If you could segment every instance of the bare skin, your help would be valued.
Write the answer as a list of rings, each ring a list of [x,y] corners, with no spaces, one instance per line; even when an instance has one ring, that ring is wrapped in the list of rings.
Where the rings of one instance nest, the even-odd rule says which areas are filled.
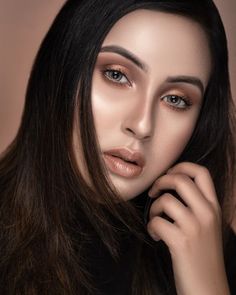
[[[149,193],[150,197],[156,197],[161,190],[172,189],[176,191],[187,206],[170,194],[163,194],[153,202],[150,211],[150,220],[147,227],[148,231],[155,241],[162,239],[168,246],[171,254],[176,286],[178,294],[185,295],[196,295],[200,294],[205,295],[226,295],[230,294],[225,271],[224,264],[222,244],[221,221],[221,210],[219,206],[212,179],[208,170],[202,166],[188,162],[184,162],[175,166],[163,176],[158,179],[153,185]],[[164,211],[174,222],[170,222],[160,216]]]
[[[205,90],[209,80],[211,69],[211,58],[205,33],[198,24],[186,18],[170,14],[146,10],[137,10],[120,19],[113,27],[106,37],[104,41],[95,66],[92,83],[92,105],[95,125],[101,152],[101,157],[104,158],[104,151],[114,148],[127,148],[141,153],[145,159],[145,164],[141,174],[131,178],[123,177],[108,169],[108,176],[124,200],[132,199],[145,190],[151,188],[150,197],[158,197],[151,206],[150,215],[150,220],[147,226],[147,231],[154,240],[162,239],[168,246],[172,257],[175,280],[178,295],[229,295],[229,291],[224,267],[221,232],[221,211],[210,174],[204,167],[191,163],[180,163],[165,174],[182,152],[193,132],[200,112]],[[130,59],[114,51],[114,47],[127,51],[144,65],[142,68]],[[175,189],[187,206],[170,194],[158,195],[160,190]],[[163,211],[175,222],[169,222],[160,216]],[[81,171],[85,173],[81,161],[77,161]],[[179,77],[188,77],[187,81],[180,82]],[[187,107],[185,97],[191,101],[191,105]],[[169,77],[178,77],[178,83]]]
[[[199,25],[187,19],[174,15],[145,10],[138,10],[126,15],[115,24],[104,40],[94,70],[92,84],[92,105],[95,124],[102,158],[104,151],[114,148],[124,148],[141,153],[145,160],[145,164],[140,175],[130,178],[123,177],[108,169],[108,175],[123,199],[128,200],[133,198],[152,185],[156,178],[163,174],[181,154],[191,136],[201,109],[203,94],[208,82],[211,66],[211,58],[205,34]],[[121,50],[130,54],[142,63],[142,67],[120,53]],[[185,100],[189,100],[190,106]]]

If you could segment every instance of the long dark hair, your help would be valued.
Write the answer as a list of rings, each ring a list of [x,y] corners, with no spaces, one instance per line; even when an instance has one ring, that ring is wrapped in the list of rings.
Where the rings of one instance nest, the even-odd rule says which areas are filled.
[[[170,261],[165,261],[166,251],[158,251],[157,258],[160,262],[153,265],[151,252],[147,250],[151,243],[148,239],[141,213],[132,202],[117,202],[118,195],[107,179],[100,158],[91,109],[91,79],[95,62],[103,40],[116,21],[129,12],[139,8],[152,9],[182,15],[198,22],[206,32],[212,57],[212,72],[197,125],[189,142],[182,154],[176,162],[189,161],[203,165],[208,168],[213,178],[220,204],[223,210],[223,223],[225,232],[230,221],[229,205],[232,201],[235,172],[235,109],[231,98],[228,69],[228,60],[226,36],[218,11],[212,1],[179,0],[174,1],[116,0],[68,0],[60,11],[43,41],[36,58],[29,81],[21,124],[16,137],[1,156],[0,165],[0,276],[1,290],[5,294],[97,294],[87,266],[86,249],[95,235],[99,237],[115,259],[119,259],[120,233],[127,232],[134,237],[137,256],[135,262],[138,267],[134,273],[132,294],[154,294],[154,285],[150,275],[155,266],[160,279],[156,284],[159,294],[169,285],[173,286],[173,277],[170,271],[171,266]],[[87,169],[93,186],[88,185],[83,179],[76,163],[73,145],[73,130],[75,126],[75,117],[79,118],[80,140]],[[175,293],[174,288],[168,290],[171,295]],[[89,161],[92,154],[93,161]]]

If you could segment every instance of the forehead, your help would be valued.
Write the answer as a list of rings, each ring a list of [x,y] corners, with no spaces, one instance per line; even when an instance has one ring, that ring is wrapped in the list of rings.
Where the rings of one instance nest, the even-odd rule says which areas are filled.
[[[206,34],[200,25],[189,18],[173,14],[163,12],[144,9],[138,9],[127,14],[116,22],[104,40],[103,46],[116,45],[123,47],[136,55],[141,59],[149,66],[151,71],[155,67],[171,70],[175,74],[180,74],[179,71],[181,71],[185,74],[199,75],[203,80],[207,80],[210,72],[211,58]]]

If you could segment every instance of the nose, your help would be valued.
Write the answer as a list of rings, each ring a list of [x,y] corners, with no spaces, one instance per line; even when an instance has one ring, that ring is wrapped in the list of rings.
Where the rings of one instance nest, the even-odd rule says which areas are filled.
[[[122,128],[123,132],[140,140],[147,140],[151,138],[153,131],[153,119],[154,119],[152,114],[153,112],[151,103],[150,105],[146,104],[146,105],[142,104],[141,106],[140,104],[128,111],[126,116],[123,121],[122,126]]]

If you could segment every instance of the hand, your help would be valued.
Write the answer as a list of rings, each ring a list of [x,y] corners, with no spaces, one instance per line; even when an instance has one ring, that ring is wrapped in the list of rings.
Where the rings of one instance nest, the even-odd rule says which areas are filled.
[[[151,237],[155,240],[163,240],[168,247],[171,255],[176,288],[178,295],[230,295],[225,271],[223,254],[221,224],[221,210],[217,198],[213,182],[209,172],[205,167],[189,162],[183,162],[168,170],[166,175],[162,176],[155,181],[149,193],[150,197],[154,198],[163,190],[175,190],[183,201],[183,203],[171,194],[165,193],[155,200],[150,208],[149,221],[147,225],[147,229]],[[163,212],[174,221],[172,223],[160,216]]]

